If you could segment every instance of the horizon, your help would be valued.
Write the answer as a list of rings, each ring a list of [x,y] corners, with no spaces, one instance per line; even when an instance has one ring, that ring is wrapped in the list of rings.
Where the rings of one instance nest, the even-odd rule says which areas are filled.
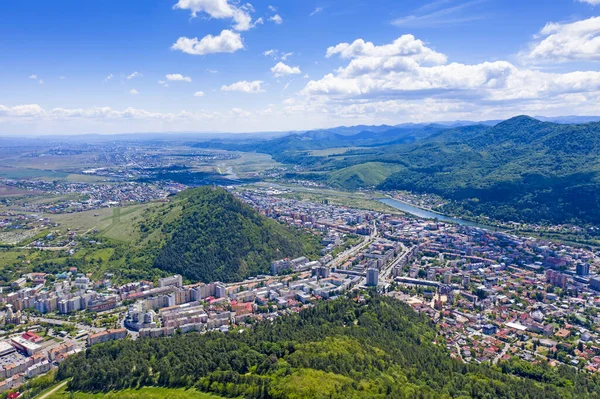
[[[95,136],[106,137],[117,136],[152,135],[167,136],[171,135],[192,136],[194,135],[211,137],[217,135],[238,136],[254,136],[257,138],[270,138],[292,134],[302,134],[313,131],[340,129],[349,129],[361,126],[368,127],[376,127],[389,126],[390,128],[399,127],[410,125],[421,126],[434,125],[438,124],[450,128],[458,124],[465,126],[481,124],[488,124],[492,122],[500,123],[512,119],[522,117],[528,117],[543,122],[562,124],[582,124],[600,122],[600,116],[592,115],[562,115],[551,117],[537,115],[533,116],[522,114],[509,117],[505,119],[429,121],[400,123],[394,125],[384,124],[373,124],[337,125],[329,127],[318,127],[313,129],[301,130],[286,130],[242,131],[237,132],[227,131],[128,131],[109,133],[100,133],[96,132],[67,134],[63,133],[29,134],[5,134],[0,131],[0,139],[15,139],[24,138],[28,139],[43,138],[65,138],[78,136],[83,137]],[[578,118],[590,119],[583,121],[571,121]]]

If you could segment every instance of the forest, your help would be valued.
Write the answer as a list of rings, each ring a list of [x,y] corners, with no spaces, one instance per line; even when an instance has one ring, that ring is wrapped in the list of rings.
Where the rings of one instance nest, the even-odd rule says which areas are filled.
[[[193,281],[220,281],[224,282],[239,281],[247,277],[268,272],[272,261],[288,257],[306,256],[313,259],[318,258],[321,245],[319,236],[286,226],[261,215],[251,207],[243,203],[222,188],[203,187],[184,191],[172,200],[181,208],[181,213],[169,221],[161,224],[160,228],[165,238],[154,260],[154,267],[172,273],[178,273]]]
[[[199,390],[229,397],[260,398],[398,398],[551,399],[600,398],[600,381],[598,377],[567,366],[551,367],[542,362],[535,364],[514,360],[494,366],[487,364],[465,364],[450,357],[441,337],[430,320],[399,301],[373,293],[362,297],[356,292],[345,297],[320,303],[299,313],[259,323],[251,328],[233,330],[226,334],[211,332],[202,335],[191,333],[167,339],[153,338],[117,341],[94,346],[65,360],[59,367],[58,380],[70,379],[68,385],[70,391],[102,392],[147,386],[178,387],[193,387]]]

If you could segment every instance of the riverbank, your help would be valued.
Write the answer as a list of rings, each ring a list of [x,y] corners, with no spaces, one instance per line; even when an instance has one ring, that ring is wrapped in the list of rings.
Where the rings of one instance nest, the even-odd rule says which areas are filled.
[[[483,224],[464,219],[456,218],[432,211],[414,206],[391,197],[379,198],[378,201],[399,210],[420,218],[429,219],[436,219],[445,222],[479,228],[488,230],[499,231],[503,230],[502,228],[495,226]]]

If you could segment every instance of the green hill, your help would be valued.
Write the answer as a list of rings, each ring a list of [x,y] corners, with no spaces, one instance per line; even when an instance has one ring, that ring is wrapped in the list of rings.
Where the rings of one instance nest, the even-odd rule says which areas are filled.
[[[600,223],[600,165],[597,155],[600,151],[600,123],[590,123],[577,125],[564,125],[539,121],[522,115],[511,119],[492,127],[475,127],[452,129],[437,134],[416,145],[394,147],[381,156],[380,160],[405,165],[406,169],[391,175],[379,187],[385,189],[406,189],[421,192],[434,192],[457,202],[448,206],[455,210],[477,214],[482,213],[501,220],[562,223],[567,222]]]
[[[304,256],[317,257],[319,249],[318,238],[283,225],[261,215],[251,207],[245,204],[223,189],[205,187],[185,191],[176,196],[168,207],[157,209],[153,215],[148,215],[146,223],[160,228],[160,237],[155,235],[155,239],[161,242],[154,261],[154,267],[172,273],[178,273],[194,281],[235,281],[251,276],[268,272],[271,261],[282,258]],[[157,220],[168,220],[156,226]]]
[[[591,399],[600,397],[600,384],[597,376],[566,366],[551,367],[542,361],[535,364],[514,359],[495,366],[487,364],[465,364],[450,357],[443,340],[427,316],[415,312],[407,305],[387,297],[374,296],[362,303],[353,297],[318,303],[315,307],[259,324],[252,328],[227,334],[213,332],[201,335],[192,333],[166,339],[156,338],[116,341],[94,346],[83,352],[70,357],[59,365],[58,380],[70,378],[68,386],[71,391],[104,392],[148,386],[175,387],[190,387],[228,397],[288,399],[346,399],[351,398],[506,399]]]
[[[329,174],[328,183],[333,186],[341,187],[351,189],[376,186],[380,184],[384,181],[392,174],[402,169],[401,165],[386,164],[378,162],[369,162],[361,164],[355,165],[335,171]]]

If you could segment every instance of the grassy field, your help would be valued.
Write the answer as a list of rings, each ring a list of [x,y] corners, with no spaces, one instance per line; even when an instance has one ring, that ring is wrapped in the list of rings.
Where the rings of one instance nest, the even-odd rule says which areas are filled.
[[[137,240],[139,237],[136,232],[136,224],[141,218],[144,211],[149,208],[158,206],[160,204],[152,203],[141,204],[118,208],[105,208],[89,211],[69,214],[51,215],[49,217],[60,224],[62,228],[68,228],[79,231],[82,233],[91,230],[98,230],[98,236],[125,242],[131,242]]]
[[[328,180],[331,185],[349,188],[353,188],[369,186],[376,186],[381,183],[392,174],[401,170],[403,166],[376,162],[370,162],[362,164],[356,165],[341,169],[331,173]]]
[[[308,151],[309,155],[314,156],[323,156],[338,155],[343,154],[348,151],[350,150],[357,149],[361,149],[361,147],[340,147],[338,148],[331,148],[319,150],[312,150]]]
[[[147,387],[139,389],[130,389],[102,394],[93,394],[78,392],[70,392],[66,390],[66,386],[43,399],[58,399],[62,398],[85,399],[94,399],[98,398],[113,399],[155,399],[221,399],[222,397],[202,392],[192,389],[175,389],[155,387]]]
[[[38,169],[4,167],[0,167],[0,177],[12,179],[37,178],[43,178],[60,179],[68,177],[68,173],[58,171]]]

